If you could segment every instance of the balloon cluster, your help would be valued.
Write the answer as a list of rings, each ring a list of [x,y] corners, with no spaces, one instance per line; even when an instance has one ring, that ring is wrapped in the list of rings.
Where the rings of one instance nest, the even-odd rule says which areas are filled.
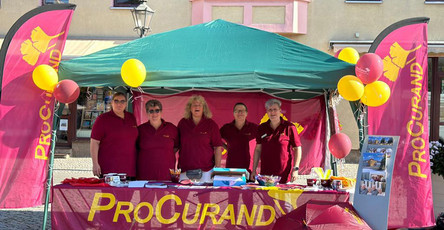
[[[383,75],[383,61],[377,54],[371,53],[364,54],[361,58],[355,49],[349,47],[339,50],[335,56],[339,59],[354,64],[356,64],[355,69],[356,76],[348,75],[342,77],[338,83],[338,90],[340,95],[345,99],[351,101],[355,101],[360,100],[364,105],[375,107],[380,106],[387,102],[390,96],[390,87],[384,82],[377,80]]]
[[[78,97],[80,93],[80,89],[76,82],[69,80],[64,80],[58,81],[58,75],[55,69],[48,65],[43,64],[38,66],[34,69],[32,74],[32,78],[35,85],[39,88],[48,92],[52,92],[54,96],[59,102],[64,103],[71,103],[75,101]]]
[[[137,87],[141,85],[145,80],[146,76],[146,69],[144,65],[140,60],[134,59],[128,59],[128,60],[124,62],[121,68],[121,76],[124,82],[128,85],[132,87]]]

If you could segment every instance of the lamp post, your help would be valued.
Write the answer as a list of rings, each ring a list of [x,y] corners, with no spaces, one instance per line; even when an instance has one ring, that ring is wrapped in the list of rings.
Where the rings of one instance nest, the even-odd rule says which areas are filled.
[[[144,37],[150,29],[150,23],[152,18],[154,14],[154,11],[147,5],[145,0],[140,0],[139,2],[140,4],[136,7],[131,10],[135,26],[134,30],[138,33],[140,37]]]

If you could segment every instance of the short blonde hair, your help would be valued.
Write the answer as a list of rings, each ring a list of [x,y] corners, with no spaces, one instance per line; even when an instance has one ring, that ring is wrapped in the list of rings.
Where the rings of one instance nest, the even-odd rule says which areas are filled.
[[[212,116],[212,114],[204,98],[200,95],[192,95],[188,101],[185,108],[184,118],[186,119],[190,119],[192,117],[191,110],[191,106],[194,101],[200,102],[202,104],[203,108],[203,116],[205,116],[207,118],[211,118]]]

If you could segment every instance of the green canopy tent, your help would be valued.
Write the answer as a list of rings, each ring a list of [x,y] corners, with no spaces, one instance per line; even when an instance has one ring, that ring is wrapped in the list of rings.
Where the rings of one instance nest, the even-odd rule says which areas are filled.
[[[135,58],[143,62],[147,70],[147,77],[142,86],[146,92],[165,94],[171,94],[191,89],[209,90],[258,91],[263,91],[278,97],[297,99],[309,98],[324,93],[326,89],[334,89],[342,76],[349,74],[354,74],[354,65],[339,60],[326,53],[298,43],[277,34],[239,25],[222,20],[216,20],[211,22],[179,29],[142,38],[111,48],[85,56],[70,60],[61,62],[59,68],[59,79],[71,79],[75,81],[81,86],[121,86],[125,85],[120,75],[120,68],[127,59]]]
[[[61,62],[59,68],[59,80],[68,79],[74,80],[79,86],[84,87],[125,86],[120,74],[121,65],[127,60],[133,58],[143,62],[147,70],[147,77],[141,86],[145,92],[156,94],[174,94],[189,90],[205,90],[231,92],[264,92],[280,98],[291,99],[303,99],[310,98],[320,95],[328,95],[326,91],[336,89],[338,80],[345,75],[354,74],[354,65],[342,61],[328,54],[276,34],[232,23],[222,20],[217,20],[210,22],[144,37],[121,45],[71,60]]]

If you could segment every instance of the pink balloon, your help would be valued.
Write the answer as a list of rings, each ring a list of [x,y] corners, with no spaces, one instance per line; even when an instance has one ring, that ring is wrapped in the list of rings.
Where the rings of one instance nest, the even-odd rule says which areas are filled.
[[[61,80],[56,86],[54,90],[54,96],[59,102],[64,103],[71,103],[75,101],[78,97],[80,93],[80,89],[76,82],[75,82],[71,80]]]
[[[338,58],[339,55],[342,50],[343,49],[339,49],[335,54],[335,58]]]
[[[350,153],[352,146],[352,144],[350,138],[345,134],[341,133],[337,133],[333,135],[332,135],[328,143],[328,147],[333,156],[334,156],[339,159],[341,159],[345,157]]]
[[[360,57],[356,64],[355,69],[356,75],[364,84],[368,84],[373,82],[379,79],[383,73],[383,62],[381,58],[376,54],[372,53],[367,53]]]

